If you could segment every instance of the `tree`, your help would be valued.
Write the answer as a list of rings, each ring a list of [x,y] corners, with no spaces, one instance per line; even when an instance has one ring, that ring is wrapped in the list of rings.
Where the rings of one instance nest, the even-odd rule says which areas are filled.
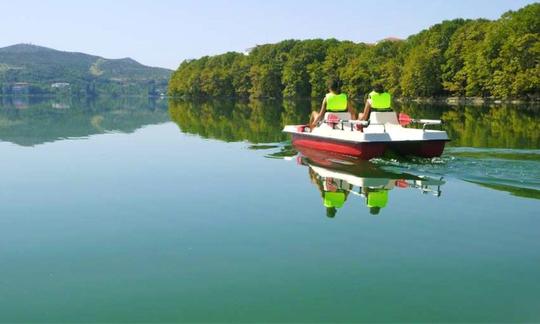
[[[326,82],[333,77],[342,81],[344,91],[351,97],[361,98],[369,92],[375,83],[382,83],[392,94],[409,97],[425,97],[455,95],[463,96],[540,97],[540,4],[534,3],[515,12],[510,11],[496,21],[459,19],[444,21],[418,33],[403,41],[382,41],[374,45],[333,39],[287,40],[274,44],[258,45],[247,54],[231,53],[183,61],[169,82],[169,94],[177,96],[210,97],[236,97],[277,98],[322,97],[326,91]],[[4,82],[9,82],[9,77],[3,76]]]

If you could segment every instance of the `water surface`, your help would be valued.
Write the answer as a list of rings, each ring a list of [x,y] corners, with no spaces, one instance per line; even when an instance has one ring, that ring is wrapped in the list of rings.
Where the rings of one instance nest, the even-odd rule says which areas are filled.
[[[303,122],[314,104],[307,102],[171,102],[132,98],[89,100],[50,100],[4,98],[0,108],[1,181],[0,190],[0,322],[134,322],[208,322],[215,321],[274,322],[433,321],[462,322],[540,321],[540,216],[540,152],[539,111],[533,107],[464,107],[401,105],[399,109],[415,117],[442,118],[453,140],[441,158],[430,160],[391,156],[362,163],[314,154],[297,154],[280,131],[284,124]],[[325,192],[343,192],[341,206],[325,207]],[[368,196],[385,196],[377,208]]]

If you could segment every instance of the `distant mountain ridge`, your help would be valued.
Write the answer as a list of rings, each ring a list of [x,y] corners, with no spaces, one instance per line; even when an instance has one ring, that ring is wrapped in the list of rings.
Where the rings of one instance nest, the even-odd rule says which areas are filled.
[[[18,44],[0,48],[0,83],[3,95],[23,90],[32,93],[48,93],[53,91],[53,84],[69,85],[70,91],[93,95],[103,92],[113,92],[117,94],[123,94],[146,90],[150,92],[159,91],[161,86],[165,88],[172,71],[164,68],[148,67],[130,58],[114,59],[107,59],[99,56],[76,52],[67,52],[30,44]]]

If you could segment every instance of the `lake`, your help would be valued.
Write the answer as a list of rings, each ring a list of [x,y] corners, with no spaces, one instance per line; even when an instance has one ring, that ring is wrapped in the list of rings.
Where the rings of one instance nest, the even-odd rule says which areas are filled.
[[[307,101],[263,102],[238,102],[224,101],[184,102],[138,98],[68,99],[0,98],[0,177],[0,322],[213,322],[406,322],[540,322],[540,111],[539,107],[505,106],[482,107],[403,104],[396,108],[414,117],[442,118],[452,140],[442,157],[429,160],[392,156],[361,163],[314,155],[298,155],[281,132],[284,124],[304,122],[315,103]],[[338,189],[340,198],[325,196],[329,188]]]

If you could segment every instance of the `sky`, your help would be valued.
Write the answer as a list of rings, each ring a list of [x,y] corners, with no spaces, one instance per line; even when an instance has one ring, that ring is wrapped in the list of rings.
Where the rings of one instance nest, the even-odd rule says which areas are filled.
[[[232,51],[242,52],[258,44],[273,43],[286,39],[333,38],[358,42],[373,42],[388,37],[405,38],[444,20],[459,18],[481,18],[496,19],[507,10],[516,10],[535,1],[513,0],[389,0],[382,1],[346,0],[319,1],[295,0],[240,0],[236,1],[218,0],[183,1],[163,0],[94,0],[90,1],[58,0],[54,1],[0,0],[0,47],[21,43],[30,43],[62,50],[81,52],[112,58],[130,57],[146,65],[176,69],[182,60]]]

